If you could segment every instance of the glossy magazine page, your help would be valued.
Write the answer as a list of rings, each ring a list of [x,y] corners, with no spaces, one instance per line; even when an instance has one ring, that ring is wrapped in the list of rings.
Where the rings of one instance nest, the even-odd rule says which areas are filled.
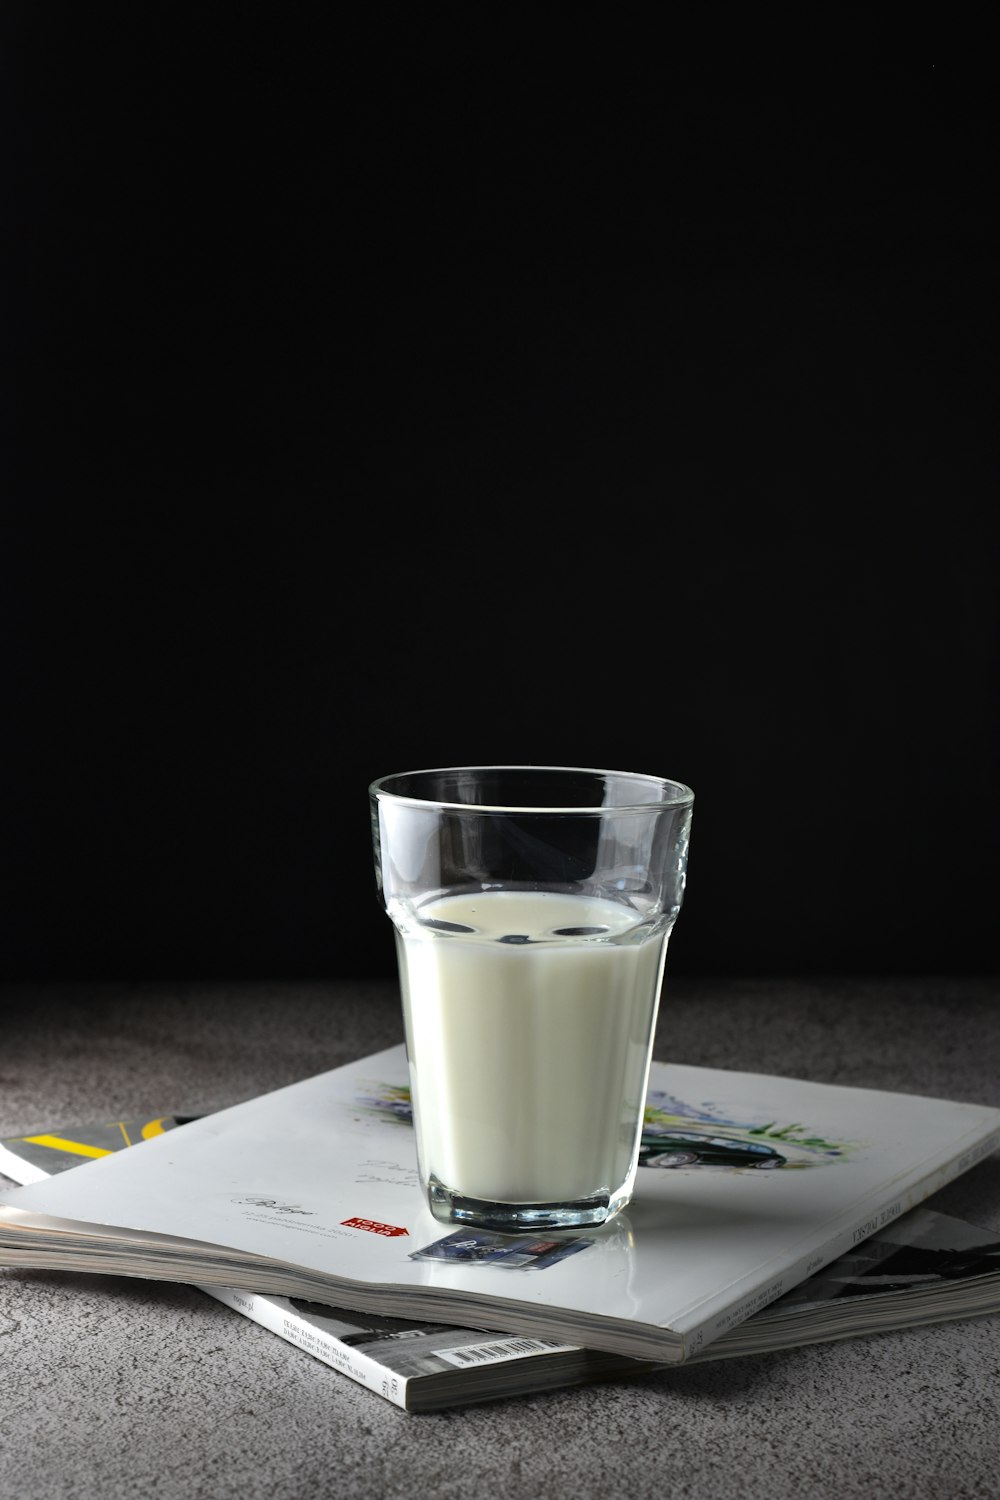
[[[672,1064],[652,1065],[637,1191],[628,1212],[603,1230],[536,1238],[451,1229],[432,1218],[418,1191],[404,1051],[398,1046],[158,1135],[71,1172],[1,1195],[0,1264],[68,1267],[235,1287],[329,1302],[382,1316],[406,1316],[555,1338],[633,1357],[673,1362],[692,1356],[846,1250],[871,1236],[997,1146],[1000,1110],[973,1104]]]

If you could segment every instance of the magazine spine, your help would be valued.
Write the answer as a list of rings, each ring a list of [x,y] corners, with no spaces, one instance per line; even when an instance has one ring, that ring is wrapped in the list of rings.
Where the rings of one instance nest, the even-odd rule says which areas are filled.
[[[392,1371],[370,1356],[352,1348],[325,1330],[265,1296],[248,1291],[199,1283],[198,1289],[265,1328],[404,1410],[409,1410],[407,1396],[409,1379]]]
[[[809,1247],[801,1256],[783,1266],[781,1271],[755,1288],[737,1303],[706,1317],[684,1333],[681,1363],[701,1354],[705,1348],[821,1269],[911,1210],[1000,1147],[1000,1131],[994,1130],[987,1136],[974,1141],[963,1151],[958,1151],[928,1170],[891,1200],[875,1203],[871,1202],[844,1227]]]

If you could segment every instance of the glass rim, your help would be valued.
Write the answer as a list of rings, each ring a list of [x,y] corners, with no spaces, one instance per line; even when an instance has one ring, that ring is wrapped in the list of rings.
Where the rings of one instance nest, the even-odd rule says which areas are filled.
[[[389,773],[371,782],[368,789],[370,798],[392,800],[400,804],[470,814],[492,813],[605,816],[692,806],[696,795],[689,786],[673,779],[646,773],[591,767],[521,764],[517,765],[450,765]],[[566,773],[643,782],[661,789],[669,789],[676,795],[621,804],[564,806],[534,802],[527,804],[450,802],[431,797],[423,798],[407,792],[393,791],[388,784],[405,779],[455,773],[520,771]]]

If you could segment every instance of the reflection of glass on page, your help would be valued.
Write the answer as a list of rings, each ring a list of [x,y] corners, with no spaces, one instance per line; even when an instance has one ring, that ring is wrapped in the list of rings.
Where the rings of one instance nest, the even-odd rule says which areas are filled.
[[[591,1239],[579,1238],[558,1241],[545,1238],[527,1238],[523,1235],[468,1228],[459,1230],[410,1253],[410,1258],[455,1261],[467,1264],[487,1264],[508,1269],[532,1268],[543,1269],[587,1248],[595,1242]]]

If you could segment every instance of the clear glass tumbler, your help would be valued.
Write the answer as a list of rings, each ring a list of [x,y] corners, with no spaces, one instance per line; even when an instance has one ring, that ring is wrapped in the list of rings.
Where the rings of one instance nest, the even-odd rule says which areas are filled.
[[[605,1224],[625,1207],[632,1195],[666,949],[683,898],[694,793],[686,786],[657,776],[597,769],[536,766],[473,766],[388,774],[369,786],[377,886],[395,933],[419,1172],[432,1212],[440,1220],[502,1230],[555,1230]]]

